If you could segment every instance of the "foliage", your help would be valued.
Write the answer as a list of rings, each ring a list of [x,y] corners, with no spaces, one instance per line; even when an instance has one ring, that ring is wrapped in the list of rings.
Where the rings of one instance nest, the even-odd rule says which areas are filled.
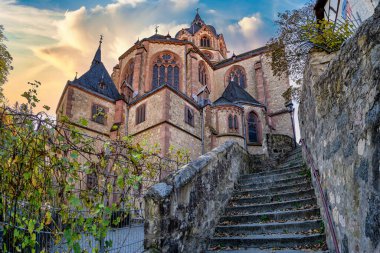
[[[4,34],[4,29],[2,25],[0,25],[0,99],[4,98],[3,97],[2,90],[2,85],[7,81],[7,77],[9,73],[10,70],[12,70],[11,61],[12,63],[12,58],[5,45],[4,42],[6,38]]]
[[[286,102],[293,100],[298,102],[299,104],[300,100],[300,87],[292,86],[288,88],[282,95],[284,98]]]
[[[98,243],[93,246],[93,252],[104,252],[106,248],[111,246],[113,242],[105,240],[108,229],[129,217],[135,207],[136,195],[141,198],[141,190],[161,178],[162,164],[176,170],[186,156],[182,151],[173,149],[175,160],[165,159],[154,151],[146,152],[128,136],[115,140],[103,139],[98,136],[90,136],[83,133],[64,116],[57,122],[44,113],[33,114],[32,111],[38,104],[37,90],[41,83],[36,81],[31,83],[31,88],[22,95],[28,102],[10,109],[4,105],[0,107],[0,225],[4,229],[2,251],[35,252],[37,247],[46,251],[51,250],[52,245],[45,245],[40,237],[50,234],[55,244],[65,244],[66,251],[83,252],[78,240],[86,234],[93,236]],[[87,125],[87,120],[81,119],[76,124]],[[89,175],[95,179],[90,186]]]
[[[317,22],[312,21],[308,21],[302,28],[304,32],[303,34],[304,38],[312,43],[317,47],[326,51],[329,52],[337,51],[343,43],[352,33],[352,25],[347,21],[341,24],[337,25],[330,21],[324,19]]]
[[[286,11],[282,13],[278,13],[278,17],[275,23],[278,27],[277,36],[269,40],[267,44],[269,49],[268,54],[271,59],[271,66],[275,75],[281,77],[284,73],[290,75],[298,84],[302,78],[307,55],[310,49],[313,48],[329,52],[338,50],[341,45],[351,34],[351,26],[347,23],[339,24],[335,25],[330,22],[325,20],[316,22],[314,12],[314,3],[310,2],[301,8],[290,11]]]

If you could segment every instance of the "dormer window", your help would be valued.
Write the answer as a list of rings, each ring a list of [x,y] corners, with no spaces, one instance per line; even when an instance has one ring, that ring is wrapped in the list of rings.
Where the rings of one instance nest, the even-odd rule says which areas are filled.
[[[201,39],[201,47],[210,47],[210,41],[209,37],[205,36],[204,35]]]
[[[103,90],[106,88],[106,85],[103,80],[99,83],[99,88]]]

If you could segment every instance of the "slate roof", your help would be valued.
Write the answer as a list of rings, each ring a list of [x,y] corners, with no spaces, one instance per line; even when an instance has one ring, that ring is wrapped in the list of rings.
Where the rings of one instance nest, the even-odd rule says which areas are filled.
[[[175,38],[172,38],[169,34],[167,35],[155,34],[153,35],[148,38],[144,39],[145,40],[165,41],[169,41],[180,42],[184,42],[181,40],[179,40]]]
[[[230,104],[231,105],[235,105],[239,103],[246,103],[255,105],[260,106],[264,106],[254,98],[246,91],[240,86],[239,86],[237,82],[231,81],[230,82],[223,93],[221,97],[216,100],[213,104],[216,105],[226,105]]]
[[[74,81],[69,81],[69,84],[83,88],[88,91],[96,93],[104,97],[108,98],[112,100],[117,100],[121,98],[121,96],[117,90],[115,85],[105,67],[101,61],[101,45],[99,45],[92,62],[90,69],[80,77],[73,80]],[[101,87],[100,83],[103,83],[103,90]]]
[[[215,68],[221,68],[226,66],[234,62],[242,60],[253,57],[254,56],[262,54],[268,51],[268,48],[265,46],[237,55],[238,56],[234,55],[232,57],[219,62],[214,65]]]

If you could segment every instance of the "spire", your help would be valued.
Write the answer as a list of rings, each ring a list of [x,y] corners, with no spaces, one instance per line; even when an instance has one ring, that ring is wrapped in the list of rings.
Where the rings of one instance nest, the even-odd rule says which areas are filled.
[[[93,59],[91,67],[92,66],[95,64],[97,64],[101,62],[101,46],[103,38],[103,35],[100,35],[99,46],[97,50]]]
[[[199,12],[199,8],[196,9],[196,14],[194,20],[193,19],[192,24],[197,24],[201,26],[205,24],[201,17],[200,18]]]

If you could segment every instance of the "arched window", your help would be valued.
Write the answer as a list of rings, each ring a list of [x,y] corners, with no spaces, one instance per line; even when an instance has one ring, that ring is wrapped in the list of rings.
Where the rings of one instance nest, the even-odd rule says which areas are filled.
[[[206,67],[204,63],[205,62],[200,62],[199,65],[198,74],[199,72],[199,82],[203,85],[207,85],[208,82],[207,77],[207,72]]]
[[[152,85],[152,89],[154,89],[166,83],[167,84],[178,90],[179,88],[179,63],[175,56],[169,53],[161,53],[156,59],[153,64]]]
[[[236,114],[234,117],[234,127],[236,131],[238,128],[238,119]]]
[[[239,84],[242,88],[246,88],[246,77],[245,72],[243,68],[239,66],[235,66],[230,69],[227,76],[226,84],[227,86],[230,81],[233,81]]]
[[[210,47],[210,41],[209,37],[205,36],[204,35],[201,39],[201,47]]]
[[[228,117],[228,126],[229,130],[233,130],[234,129],[233,122],[233,117],[234,116],[230,115]]]
[[[132,85],[133,83],[134,64],[134,62],[135,61],[131,60],[127,63],[125,70],[124,79],[123,81],[127,84]]]
[[[258,119],[257,115],[253,112],[250,112],[248,116],[248,139],[250,143],[257,143],[259,142],[258,129]]]

